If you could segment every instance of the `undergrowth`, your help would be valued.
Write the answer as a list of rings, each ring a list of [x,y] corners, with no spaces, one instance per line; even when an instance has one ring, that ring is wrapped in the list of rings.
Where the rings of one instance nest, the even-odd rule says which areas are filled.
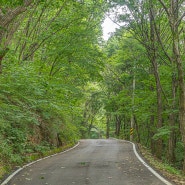
[[[182,171],[175,168],[169,164],[156,158],[156,157],[151,154],[150,150],[143,146],[139,144],[138,145],[139,150],[142,155],[147,161],[147,162],[163,175],[169,179],[173,182],[178,185],[184,185],[185,183],[185,176],[182,172]]]
[[[74,146],[77,143],[70,143],[66,145],[58,148],[54,148],[50,150],[39,152],[41,153],[34,153],[24,156],[23,155],[24,160],[22,160],[22,162],[16,165],[15,163],[13,164],[0,164],[0,182],[1,182],[4,176],[10,173],[16,168],[17,168],[26,164],[37,160],[45,157],[50,156],[55,154],[60,153]]]

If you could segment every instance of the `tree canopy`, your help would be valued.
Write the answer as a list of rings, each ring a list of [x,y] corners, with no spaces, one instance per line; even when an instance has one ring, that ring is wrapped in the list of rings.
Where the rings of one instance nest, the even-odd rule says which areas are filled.
[[[100,0],[60,0],[55,1],[49,0],[21,0],[11,1],[1,0],[0,5],[0,143],[0,171],[6,171],[14,166],[19,165],[34,159],[36,155],[43,155],[52,150],[73,144],[81,138],[104,138],[115,137],[136,142],[150,149],[153,155],[171,164],[176,168],[185,171],[185,99],[184,64],[185,52],[184,11],[185,7],[183,1],[142,0],[138,1],[127,0],[123,1],[115,0],[110,1]],[[115,22],[122,25],[106,42],[102,38],[102,24],[105,17],[111,9],[115,11]]]

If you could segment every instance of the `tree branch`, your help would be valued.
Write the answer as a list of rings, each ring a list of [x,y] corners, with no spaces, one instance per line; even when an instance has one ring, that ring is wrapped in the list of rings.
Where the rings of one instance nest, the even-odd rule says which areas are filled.
[[[0,25],[1,27],[5,27],[11,23],[17,16],[26,11],[29,6],[33,3],[33,0],[25,0],[24,3],[24,5],[22,6],[20,6],[12,10],[9,10],[5,15],[1,14],[0,17]]]
[[[170,17],[170,13],[169,13],[168,9],[163,0],[158,0],[161,4],[166,12],[168,16],[169,17]]]
[[[176,23],[177,28],[180,24],[182,20],[185,16],[185,11],[181,16]]]

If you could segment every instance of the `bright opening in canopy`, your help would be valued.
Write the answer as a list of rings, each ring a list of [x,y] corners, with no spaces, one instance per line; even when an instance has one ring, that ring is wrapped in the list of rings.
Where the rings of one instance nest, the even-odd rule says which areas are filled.
[[[119,26],[115,23],[108,17],[106,18],[105,19],[102,25],[103,31],[103,38],[104,40],[108,40],[108,39],[111,35],[114,31],[115,33],[116,28],[119,28]]]
[[[106,14],[105,14],[106,16],[102,25],[103,33],[103,38],[104,40],[108,40],[112,33],[113,34],[116,30],[117,29],[124,25],[124,22],[118,22],[118,19],[119,15],[123,14],[124,13],[129,11],[126,6],[118,6],[114,8],[113,8]]]

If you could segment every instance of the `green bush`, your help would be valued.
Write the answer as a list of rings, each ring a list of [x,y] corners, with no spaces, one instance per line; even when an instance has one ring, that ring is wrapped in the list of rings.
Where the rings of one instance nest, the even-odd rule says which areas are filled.
[[[73,143],[80,138],[79,130],[74,123],[70,123],[72,112],[68,108],[70,101],[65,102],[63,98],[63,91],[60,84],[49,83],[47,77],[43,76],[41,77],[38,72],[34,63],[28,64],[26,63],[19,66],[9,64],[7,68],[4,69],[4,75],[0,76],[0,144],[0,161],[1,161],[8,166],[20,164],[26,160],[30,161],[44,155],[53,148],[58,147],[57,140],[59,139],[63,145]],[[29,160],[29,156],[32,156]]]

